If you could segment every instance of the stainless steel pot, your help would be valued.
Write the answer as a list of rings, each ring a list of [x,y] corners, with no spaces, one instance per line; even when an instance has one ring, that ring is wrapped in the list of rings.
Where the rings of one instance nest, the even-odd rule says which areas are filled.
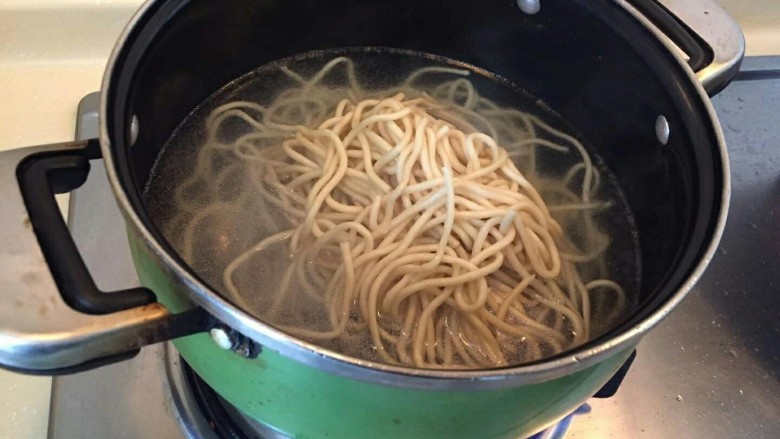
[[[169,0],[146,2],[124,31],[109,61],[103,84],[100,139],[4,152],[0,164],[4,202],[0,286],[6,299],[0,310],[0,366],[41,374],[67,373],[127,358],[146,344],[173,338],[180,355],[221,395],[249,415],[291,435],[345,437],[383,436],[392,437],[515,437],[533,433],[573,409],[599,389],[630,355],[640,338],[681,301],[700,276],[712,256],[724,226],[729,196],[728,160],[721,130],[707,95],[723,88],[738,70],[745,46],[737,25],[708,0],[655,2],[647,0],[545,0],[537,13],[526,1],[452,2],[435,1],[313,2]],[[200,280],[169,247],[148,216],[140,194],[153,162],[172,130],[195,105],[228,81],[265,62],[309,50],[346,46],[389,46],[435,53],[475,64],[522,85],[574,123],[616,175],[637,218],[644,262],[640,310],[620,327],[576,349],[542,361],[516,367],[479,371],[437,371],[376,364],[330,352],[285,334],[251,317]],[[70,191],[84,181],[90,160],[101,156],[126,223],[137,270],[145,288],[106,293],[97,289],[81,260],[53,201],[53,193]]]

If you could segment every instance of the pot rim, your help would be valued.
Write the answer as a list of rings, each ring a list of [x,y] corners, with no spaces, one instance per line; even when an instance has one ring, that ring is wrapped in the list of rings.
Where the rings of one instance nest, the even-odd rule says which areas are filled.
[[[222,322],[268,349],[311,367],[350,378],[397,387],[448,390],[483,390],[539,383],[568,375],[594,365],[618,353],[634,348],[642,336],[669,314],[688,294],[702,275],[713,256],[723,233],[726,221],[731,191],[728,155],[721,126],[709,97],[704,88],[672,42],[645,17],[624,0],[613,0],[616,6],[626,10],[663,45],[670,56],[675,60],[695,89],[704,108],[716,141],[721,163],[723,184],[717,221],[702,256],[680,288],[666,299],[657,309],[623,332],[594,345],[587,344],[549,359],[526,365],[505,368],[461,371],[424,369],[390,365],[349,357],[320,347],[287,334],[251,316],[219,295],[193,275],[161,246],[137,214],[123,188],[115,168],[105,115],[108,110],[108,93],[101,93],[100,110],[100,144],[109,181],[122,214],[146,244],[186,288],[189,298]],[[109,90],[119,56],[136,26],[158,0],[146,0],[121,32],[109,58],[100,90]]]

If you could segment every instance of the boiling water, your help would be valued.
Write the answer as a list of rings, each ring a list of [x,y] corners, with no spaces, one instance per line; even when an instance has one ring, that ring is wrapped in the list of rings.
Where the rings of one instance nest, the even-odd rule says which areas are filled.
[[[218,291],[226,291],[222,276],[228,264],[265,237],[297,225],[282,210],[263,203],[249,179],[245,164],[229,151],[212,153],[209,162],[211,181],[196,181],[182,185],[192,175],[198,164],[198,153],[205,140],[205,122],[214,109],[229,102],[248,101],[267,106],[283,91],[299,85],[283,68],[307,78],[313,76],[329,61],[338,56],[348,56],[355,62],[356,76],[368,94],[382,96],[381,90],[396,86],[418,68],[438,66],[473,70],[469,78],[479,94],[503,106],[534,114],[552,126],[572,135],[577,132],[537,99],[507,81],[469,66],[432,56],[384,49],[351,49],[311,53],[265,65],[225,86],[197,107],[174,132],[160,155],[148,182],[145,198],[151,217],[171,245],[205,282]],[[613,176],[591,151],[591,156],[600,175],[600,184],[595,198],[611,205],[593,216],[598,229],[608,232],[610,244],[603,256],[593,262],[576,265],[584,280],[607,278],[622,284],[628,296],[628,306],[616,313],[613,294],[596,289],[591,294],[592,306],[591,337],[599,335],[618,323],[633,309],[639,289],[640,265],[638,241],[632,215]],[[233,278],[241,294],[240,298],[226,296],[256,316],[272,324],[281,324],[324,331],[332,329],[323,305],[306,292],[301,277],[294,277],[290,297],[281,304],[272,299],[295,252],[285,245],[276,245],[253,256],[236,270]],[[533,170],[520,159],[515,164],[538,188],[549,207],[565,201],[555,191],[545,191],[546,182],[559,181],[580,158],[575,152],[565,154],[539,147]],[[333,105],[323,113],[316,109],[287,115],[300,123],[314,128],[346,94],[347,70],[337,68],[323,79],[331,95],[324,99]],[[367,333],[363,338],[339,339],[316,343],[348,355],[378,360]],[[553,214],[574,242],[586,248],[591,238],[577,225],[576,214],[564,210]],[[227,121],[217,136],[227,144],[247,132],[247,123]],[[445,75],[432,75],[414,83],[422,90],[428,90],[445,80],[454,79]],[[325,287],[308,278],[315,289]],[[523,361],[521,351],[513,361]],[[497,140],[502,144],[502,135],[499,131]],[[582,188],[569,187],[576,192]]]

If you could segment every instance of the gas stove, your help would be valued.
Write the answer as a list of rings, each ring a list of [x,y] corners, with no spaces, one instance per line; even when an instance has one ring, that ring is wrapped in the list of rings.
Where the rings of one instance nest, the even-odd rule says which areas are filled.
[[[780,132],[776,121],[780,110],[780,57],[747,58],[735,82],[713,100],[727,137],[732,175],[732,199],[728,224],[718,252],[702,280],[680,307],[641,342],[636,359],[615,395],[605,399],[593,399],[536,438],[728,438],[733,437],[780,438],[780,342],[780,325],[776,318],[780,310],[780,282],[775,269],[780,266]],[[146,347],[134,359],[95,370],[54,379],[48,436],[53,439],[92,438],[133,439],[150,438],[189,439],[275,438],[284,436],[238,412],[214,393],[180,358],[170,343]],[[125,288],[138,283],[129,252],[123,222],[104,173],[92,171],[86,184],[72,194],[68,221],[75,240],[99,287],[104,290]],[[76,138],[96,137],[98,93],[87,95],[80,104]]]

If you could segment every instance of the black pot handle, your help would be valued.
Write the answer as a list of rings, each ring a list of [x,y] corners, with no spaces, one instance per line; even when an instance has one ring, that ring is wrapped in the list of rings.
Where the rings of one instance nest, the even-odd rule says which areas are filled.
[[[40,153],[29,156],[22,161],[17,168],[17,177],[30,222],[35,233],[44,256],[62,297],[71,308],[89,314],[106,314],[149,304],[156,302],[155,295],[149,290],[142,287],[113,292],[108,294],[99,290],[82,259],[63,219],[60,213],[53,193],[66,193],[78,188],[85,182],[90,169],[89,157],[96,155],[92,151],[98,148],[97,141],[87,141],[83,148],[65,150],[54,153]]]
[[[631,0],[631,4],[660,30],[688,56],[688,64],[695,71],[700,71],[710,63],[714,57],[711,47],[697,35],[683,22],[660,3],[656,0]]]
[[[744,37],[737,23],[718,5],[712,0],[617,0],[630,6],[629,11],[653,25],[658,29],[660,33],[680,49],[688,59],[688,64],[694,71],[705,89],[710,96],[717,94],[732,80],[737,73],[744,57],[745,47]]]
[[[83,261],[56,204],[54,194],[70,191],[84,184],[90,168],[89,160],[100,157],[98,141],[89,140],[6,151],[0,154],[0,200],[3,206],[2,226],[0,230],[0,297],[3,301],[0,311],[0,367],[28,373],[51,375],[76,372],[132,357],[144,345],[206,330],[211,324],[211,318],[201,308],[172,316],[164,306],[155,302],[155,295],[146,288],[134,288],[108,293],[99,290]]]

